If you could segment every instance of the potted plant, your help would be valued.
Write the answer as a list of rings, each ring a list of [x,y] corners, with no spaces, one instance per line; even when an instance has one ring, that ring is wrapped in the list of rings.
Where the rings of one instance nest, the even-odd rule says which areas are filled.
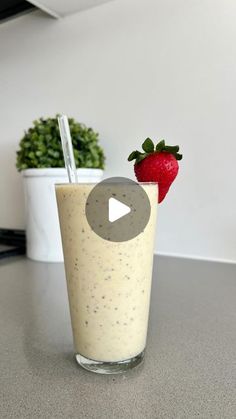
[[[29,128],[20,142],[16,164],[17,169],[23,174],[26,208],[27,256],[33,260],[51,262],[59,262],[63,261],[63,257],[54,187],[55,183],[64,183],[68,182],[67,173],[64,167],[64,162],[57,119],[57,115],[55,118],[41,118],[33,122],[33,127]],[[73,119],[69,117],[69,123],[74,151],[75,161],[77,169],[79,182],[92,182],[96,183],[101,180],[103,173],[105,159],[103,150],[99,144],[98,134],[91,128],[86,127],[85,125],[77,122]]]

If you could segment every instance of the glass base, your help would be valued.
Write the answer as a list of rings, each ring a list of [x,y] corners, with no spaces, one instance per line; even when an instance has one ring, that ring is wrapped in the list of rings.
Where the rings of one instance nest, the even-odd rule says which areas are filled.
[[[143,361],[144,355],[144,351],[141,352],[141,353],[134,357],[127,360],[112,362],[97,361],[89,359],[79,354],[76,354],[75,357],[78,364],[85,369],[92,372],[102,374],[116,374],[123,373],[137,366]]]

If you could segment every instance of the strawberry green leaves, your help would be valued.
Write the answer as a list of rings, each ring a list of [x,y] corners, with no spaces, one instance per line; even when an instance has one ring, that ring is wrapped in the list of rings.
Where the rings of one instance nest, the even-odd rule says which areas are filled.
[[[177,145],[175,146],[165,146],[163,150],[163,151],[173,154],[177,160],[181,160],[183,155],[178,153],[179,149],[179,146]]]
[[[148,154],[146,153],[142,153],[138,151],[135,151],[133,152],[129,155],[128,160],[129,161],[135,160],[136,163],[138,163],[142,161]]]
[[[140,152],[136,150],[137,151],[133,151],[130,155],[129,154],[128,161],[131,161],[137,158],[140,153]]]
[[[182,155],[178,153],[179,149],[179,147],[178,145],[174,146],[169,146],[165,145],[165,140],[161,140],[156,146],[155,150],[157,151],[155,152],[166,152],[174,155],[174,156],[177,160],[181,160],[182,159]]]
[[[163,150],[165,146],[165,140],[161,140],[156,146],[156,151],[159,152],[163,151]]]
[[[129,155],[128,160],[129,161],[135,160],[135,164],[139,163],[140,162],[146,157],[150,154],[155,153],[159,153],[163,152],[172,154],[176,159],[177,160],[181,160],[183,155],[178,153],[179,149],[179,145],[173,146],[167,146],[164,139],[158,142],[158,143],[155,147],[153,142],[150,138],[146,138],[142,145],[142,150],[143,148],[144,153],[137,150],[134,151]]]
[[[142,150],[143,148],[144,153],[140,152],[136,150],[131,153],[128,158],[128,161],[136,160],[136,163],[138,163],[144,159],[148,154],[154,152],[154,144],[150,138],[147,138],[142,145]]]
[[[154,145],[153,141],[149,138],[147,138],[142,145],[142,149],[147,153],[155,152],[154,151]]]
[[[136,163],[138,163],[144,159],[148,154],[146,153],[142,153],[136,150],[134,151],[129,155],[128,160],[129,161],[136,160]]]

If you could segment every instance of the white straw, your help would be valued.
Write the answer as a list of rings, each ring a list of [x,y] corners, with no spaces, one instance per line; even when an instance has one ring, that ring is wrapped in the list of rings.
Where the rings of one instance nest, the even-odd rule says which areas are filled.
[[[77,183],[78,181],[74,157],[73,149],[68,119],[66,115],[62,115],[58,117],[59,130],[60,132],[63,153],[65,164],[65,166],[67,170],[69,181],[71,183]]]

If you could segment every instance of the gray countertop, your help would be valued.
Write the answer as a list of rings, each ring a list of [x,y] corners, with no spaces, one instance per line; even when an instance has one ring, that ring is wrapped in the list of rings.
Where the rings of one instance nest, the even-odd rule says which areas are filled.
[[[213,418],[236,418],[236,265],[179,259],[164,257],[157,257],[154,264],[153,286],[147,349],[145,362],[140,367],[122,375],[102,376],[85,371],[78,366],[73,358],[73,350],[63,265],[36,263],[23,258],[0,261],[0,418],[77,418],[106,419]]]

